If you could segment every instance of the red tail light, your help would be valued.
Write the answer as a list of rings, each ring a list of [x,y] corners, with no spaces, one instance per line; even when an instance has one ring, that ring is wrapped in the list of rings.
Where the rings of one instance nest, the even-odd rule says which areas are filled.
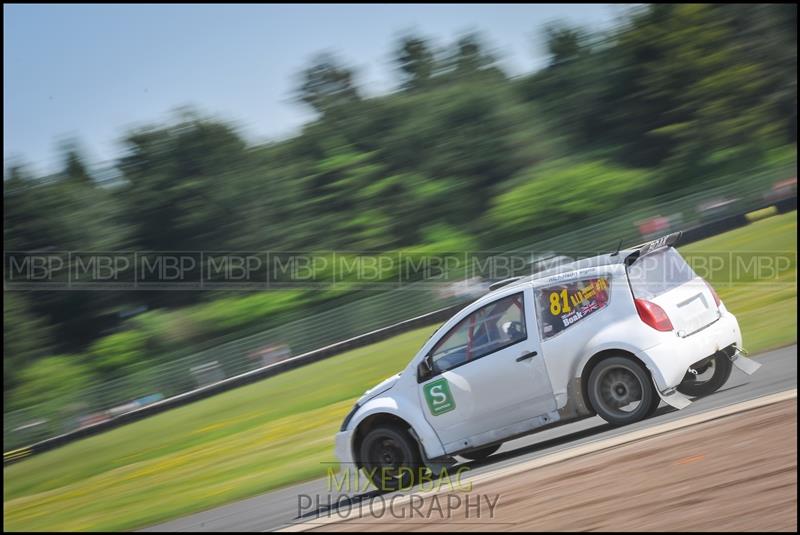
[[[663,309],[654,303],[641,299],[635,299],[635,304],[638,315],[644,323],[659,331],[670,331],[674,329],[669,318]]]
[[[713,287],[709,282],[704,280],[705,283],[712,294],[714,299],[717,306],[718,308],[721,304],[721,300]]]

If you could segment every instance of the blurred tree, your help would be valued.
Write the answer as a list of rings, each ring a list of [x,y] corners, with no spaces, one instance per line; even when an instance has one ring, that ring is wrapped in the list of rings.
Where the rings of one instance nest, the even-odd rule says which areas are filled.
[[[550,56],[550,67],[556,67],[561,66],[577,58],[584,48],[583,43],[585,37],[583,32],[580,28],[571,27],[563,23],[552,23],[545,26],[544,32],[546,37],[546,43],[548,52]]]
[[[395,54],[395,61],[398,65],[403,77],[402,87],[413,91],[422,89],[428,86],[434,73],[435,63],[434,55],[425,39],[421,37],[407,36],[400,39]]]
[[[453,64],[456,76],[461,77],[470,76],[478,72],[494,66],[496,59],[492,54],[486,51],[486,48],[480,35],[476,33],[468,33],[460,38],[455,45],[455,50],[453,56]]]
[[[418,169],[429,177],[452,177],[462,182],[464,195],[461,199],[462,205],[461,217],[456,223],[476,222],[475,216],[482,213],[488,204],[487,190],[501,183],[512,175],[515,170],[514,166],[513,149],[509,141],[510,134],[517,125],[506,123],[501,120],[506,94],[500,87],[485,83],[469,85],[457,85],[442,89],[429,102],[430,114],[411,117],[398,132],[400,138],[406,138],[418,145],[424,144],[416,154]],[[408,142],[395,138],[400,145]]]
[[[565,134],[572,144],[585,150],[608,144],[607,133],[609,115],[615,113],[605,105],[606,94],[610,85],[616,83],[613,74],[617,65],[606,51],[593,47],[584,30],[562,24],[553,24],[545,27],[544,34],[550,58],[548,66],[520,83],[519,88],[521,94],[526,100],[533,101],[545,112],[539,121],[548,122],[550,131],[559,131]]]
[[[297,217],[301,239],[307,248],[315,243],[324,243],[325,248],[353,248],[367,246],[361,242],[358,236],[364,234],[363,225],[372,226],[371,232],[389,241],[389,237],[379,218],[368,220],[353,217],[363,209],[359,204],[358,192],[380,179],[385,172],[381,164],[375,161],[375,154],[354,152],[351,147],[331,147],[324,158],[315,165],[311,173],[303,177],[300,183],[303,190],[303,201],[300,205]],[[369,246],[376,246],[374,240]]]
[[[3,354],[4,398],[18,382],[19,375],[22,369],[31,364],[35,359],[43,356],[53,349],[48,325],[43,319],[34,315],[30,309],[25,295],[21,293],[4,291],[3,300]]]
[[[507,243],[512,240],[544,230],[576,224],[589,216],[603,213],[608,214],[617,208],[621,209],[627,201],[641,195],[650,185],[652,178],[646,171],[624,168],[599,161],[579,162],[567,160],[536,166],[523,170],[518,178],[519,185],[495,198],[488,218],[496,240]]]
[[[116,333],[105,337],[92,344],[87,355],[89,365],[98,376],[105,380],[109,380],[121,377],[132,371],[139,364],[144,363],[148,356],[146,350],[147,340],[142,332],[134,330]]]
[[[10,400],[11,408],[21,408],[34,405],[46,405],[45,414],[52,414],[60,411],[64,406],[80,401],[85,388],[91,383],[92,377],[90,368],[81,362],[79,357],[74,355],[60,355],[43,358],[31,364],[20,373],[19,384],[13,391]]]
[[[34,178],[23,162],[13,162],[7,170],[4,182],[4,248],[11,251],[41,250],[51,246],[56,240],[55,236],[48,235],[58,230],[46,218],[51,212],[47,209],[41,210],[42,204],[55,201],[55,197],[50,195],[40,195],[38,200],[34,189],[41,185],[41,181]]]
[[[634,18],[632,29],[621,36],[618,46],[638,75],[633,88],[614,97],[621,104],[637,100],[646,104],[651,116],[638,123],[640,129],[619,125],[618,131],[624,127],[639,139],[629,138],[632,144],[646,149],[645,154],[653,154],[652,147],[664,147],[672,169],[672,187],[714,172],[709,157],[719,151],[737,147],[745,148],[744,161],[753,160],[761,143],[773,135],[775,125],[765,111],[762,100],[764,88],[763,69],[748,52],[736,46],[730,28],[711,5],[676,5],[669,8],[654,9]],[[660,163],[660,158],[649,165]]]
[[[298,99],[323,114],[340,105],[360,99],[358,92],[353,80],[354,76],[352,70],[342,65],[334,55],[329,53],[323,53],[316,56],[312,61],[312,65],[301,72],[299,86],[296,91]]]
[[[92,178],[88,170],[83,157],[76,140],[68,140],[63,143],[61,149],[64,156],[64,166],[62,172],[66,179],[74,183],[88,185],[92,184]]]
[[[766,80],[763,86],[765,97],[771,117],[778,124],[783,125],[783,133],[792,141],[797,142],[797,4],[720,4],[714,6],[715,13],[731,28],[730,34],[739,53],[745,54],[763,66],[762,73]]]
[[[460,220],[459,213],[464,207],[463,200],[468,194],[456,180],[449,178],[441,178],[435,181],[417,173],[401,173],[388,176],[372,183],[358,192],[356,197],[367,210],[356,222],[361,224],[362,246],[366,249],[384,248],[388,246],[410,246],[421,243],[426,239],[425,228],[455,220]],[[376,234],[378,228],[383,232]]]
[[[126,155],[119,160],[119,168],[126,183],[119,191],[120,198],[125,198],[126,220],[133,230],[133,241],[137,247],[151,251],[223,250],[237,231],[238,217],[237,202],[246,192],[239,190],[236,182],[247,156],[244,142],[231,126],[198,115],[192,112],[183,112],[176,123],[161,127],[140,129],[130,133],[124,139]]]
[[[111,251],[124,248],[128,232],[118,219],[122,207],[109,191],[96,187],[92,182],[74,181],[61,174],[45,179],[32,179],[21,165],[15,165],[8,171],[4,199],[4,245],[8,251],[22,252],[35,251],[60,255],[67,262],[67,252]],[[114,292],[52,291],[39,291],[30,305],[34,315],[47,318],[54,327],[53,337],[63,350],[77,350],[115,323],[109,312],[125,300]],[[59,279],[66,284],[66,275]]]
[[[520,86],[523,97],[542,103],[555,124],[582,150],[612,150],[616,160],[630,166],[665,167],[665,188],[674,188],[757,161],[767,150],[797,138],[784,119],[796,113],[796,35],[786,22],[797,12],[752,6],[745,9],[706,5],[655,5],[633,8],[625,21],[602,39],[590,39],[578,29],[561,26],[550,26],[544,30],[552,60],[550,67],[528,78]]]

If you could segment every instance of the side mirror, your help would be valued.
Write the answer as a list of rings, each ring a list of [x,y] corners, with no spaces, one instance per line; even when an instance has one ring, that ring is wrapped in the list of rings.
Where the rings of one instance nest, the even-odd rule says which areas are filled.
[[[418,366],[418,377],[420,381],[425,380],[432,375],[433,371],[433,362],[431,354],[425,356]]]

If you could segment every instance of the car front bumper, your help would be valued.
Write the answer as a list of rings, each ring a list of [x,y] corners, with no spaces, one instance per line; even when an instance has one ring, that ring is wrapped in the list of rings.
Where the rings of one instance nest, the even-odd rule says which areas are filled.
[[[347,431],[338,432],[335,436],[335,452],[336,456],[343,468],[350,465],[355,465],[351,447],[353,431],[351,430],[345,430]]]

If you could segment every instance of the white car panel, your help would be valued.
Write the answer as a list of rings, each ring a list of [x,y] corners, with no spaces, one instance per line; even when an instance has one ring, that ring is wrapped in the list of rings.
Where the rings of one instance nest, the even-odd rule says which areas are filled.
[[[390,414],[401,418],[411,425],[422,445],[428,458],[435,458],[445,454],[442,444],[432,427],[428,423],[419,407],[416,391],[417,382],[415,373],[408,373],[404,372],[399,379],[394,388],[373,399],[366,401],[356,414],[349,427],[355,429],[363,419],[375,414]]]
[[[719,319],[720,315],[713,296],[703,279],[697,277],[690,281],[650,300],[660,306],[670,318],[676,333],[680,336],[688,336]]]
[[[533,296],[531,288],[524,288],[524,297],[527,338],[510,346],[432,377],[419,385],[418,392],[419,403],[426,419],[444,444],[445,451],[449,453],[462,449],[478,446],[497,438],[496,429],[508,427],[513,430],[516,424],[523,424],[524,430],[529,430],[534,418],[553,412],[555,407],[549,376],[543,360],[533,310]],[[442,414],[434,414],[429,406],[424,393],[426,387],[443,379],[447,381],[454,406]]]

